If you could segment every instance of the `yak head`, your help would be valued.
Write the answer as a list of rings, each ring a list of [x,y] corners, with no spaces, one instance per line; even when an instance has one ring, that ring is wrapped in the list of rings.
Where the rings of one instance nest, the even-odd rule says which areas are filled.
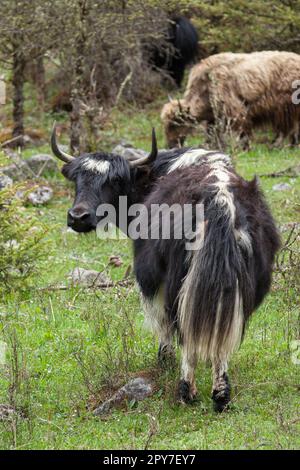
[[[191,116],[189,108],[185,105],[184,100],[171,100],[165,104],[162,110],[161,114],[161,118],[163,123],[168,147],[171,148],[184,146],[183,145],[186,137],[195,123],[195,118]]]
[[[97,208],[102,204],[111,204],[116,208],[118,204],[119,196],[129,196],[133,190],[133,180],[136,180],[136,173],[143,168],[148,167],[149,164],[154,161],[157,155],[157,144],[154,128],[152,134],[152,149],[150,155],[142,158],[129,160],[117,155],[100,152],[83,154],[77,157],[72,156],[63,151],[57,144],[56,135],[56,126],[54,125],[51,137],[51,146],[53,154],[65,163],[62,169],[62,174],[69,180],[75,184],[75,198],[72,207],[68,210],[67,219],[67,225],[77,232],[87,232],[95,230],[100,219],[97,215]]]

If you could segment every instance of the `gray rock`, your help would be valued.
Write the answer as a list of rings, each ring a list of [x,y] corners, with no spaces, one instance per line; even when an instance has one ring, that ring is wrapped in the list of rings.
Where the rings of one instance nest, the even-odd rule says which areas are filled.
[[[5,167],[1,168],[1,172],[14,180],[23,180],[27,178],[32,178],[38,176],[44,176],[47,172],[51,171],[58,172],[58,167],[57,162],[52,156],[45,154],[37,154],[25,160],[18,159],[12,164]]]
[[[53,191],[50,187],[46,186],[41,186],[36,189],[28,194],[27,198],[30,203],[34,205],[41,205],[45,204],[51,200],[53,196]]]
[[[276,184],[272,187],[273,191],[286,191],[292,189],[292,186],[290,184],[286,183],[279,183],[277,184]]]
[[[10,157],[13,160],[20,159],[19,153],[14,150],[10,148],[4,148],[3,150],[6,156]]]
[[[25,166],[21,160],[16,163],[14,163],[8,166],[2,167],[1,170],[2,173],[10,178],[14,181],[20,181],[33,176],[33,175],[29,168]]]
[[[0,174],[0,190],[7,187],[11,186],[13,183],[13,182],[12,178],[4,174]]]
[[[112,150],[112,153],[118,155],[122,156],[127,159],[131,160],[135,160],[146,156],[149,154],[147,152],[141,149],[138,149],[134,148],[131,144],[126,143],[122,143],[118,145]]]
[[[81,285],[89,287],[97,287],[105,285],[110,285],[111,281],[105,274],[94,270],[87,270],[83,268],[77,267],[72,271],[70,272],[69,276],[68,276],[72,283],[77,285]]]
[[[133,401],[131,400],[140,401],[154,394],[155,389],[155,385],[150,379],[142,377],[138,377],[131,380],[125,385],[118,390],[113,396],[104,402],[92,412],[96,416],[101,416],[106,414],[114,407],[119,405],[126,400]]]
[[[30,169],[37,175],[41,176],[47,172],[50,171],[56,172],[58,169],[57,160],[50,155],[46,154],[38,154],[33,156],[26,160],[26,162]]]
[[[296,230],[300,230],[300,223],[296,222],[289,222],[279,226],[279,231],[282,233],[289,231],[293,230],[292,229]]]

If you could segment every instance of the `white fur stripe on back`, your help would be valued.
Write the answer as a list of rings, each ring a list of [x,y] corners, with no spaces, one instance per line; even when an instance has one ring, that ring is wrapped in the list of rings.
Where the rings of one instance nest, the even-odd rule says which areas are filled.
[[[191,149],[188,150],[174,161],[170,166],[168,170],[168,173],[181,168],[185,168],[196,165],[207,164],[212,166],[212,169],[216,165],[220,165],[220,164],[224,167],[230,166],[231,162],[230,157],[217,151],[213,151],[204,149]]]
[[[169,173],[177,169],[182,168],[188,167],[194,165],[203,157],[209,153],[210,153],[210,151],[203,149],[191,149],[186,152],[176,159],[171,165],[168,170],[168,174]]]

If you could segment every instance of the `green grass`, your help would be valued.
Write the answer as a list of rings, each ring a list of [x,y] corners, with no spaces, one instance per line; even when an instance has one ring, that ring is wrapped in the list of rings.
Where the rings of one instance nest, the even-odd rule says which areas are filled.
[[[116,287],[96,292],[73,287],[67,290],[49,290],[47,286],[66,284],[68,273],[76,266],[106,271],[115,280],[121,280],[132,261],[131,243],[126,240],[118,241],[98,240],[94,234],[82,236],[65,231],[67,208],[72,204],[72,186],[60,177],[52,175],[49,180],[55,191],[55,197],[48,206],[40,209],[26,208],[27,211],[39,211],[39,215],[49,226],[52,245],[48,258],[39,264],[39,271],[29,290],[4,296],[0,304],[0,339],[7,344],[7,361],[1,366],[0,403],[13,403],[23,416],[0,422],[0,448],[5,449],[137,449],[144,448],[151,432],[150,449],[287,449],[300,447],[299,390],[299,366],[292,363],[290,348],[291,341],[299,338],[299,307],[296,289],[276,275],[276,286],[250,321],[242,346],[232,359],[229,370],[233,389],[233,404],[229,412],[217,416],[212,410],[210,397],[211,387],[210,367],[199,363],[197,374],[199,397],[193,406],[178,406],[173,398],[179,369],[179,360],[175,371],[160,372],[157,393],[151,398],[115,411],[103,420],[92,417],[91,406],[105,397],[109,389],[122,384],[135,372],[156,370],[157,340],[143,328],[143,315],[135,287]],[[149,149],[151,126],[156,125],[160,146],[163,146],[163,135],[159,120],[159,110],[162,102],[158,101],[145,111],[114,111],[111,124],[103,132],[103,148],[109,149],[122,138],[142,148]],[[299,221],[300,208],[299,204],[300,186],[299,179],[261,177],[261,183],[278,224]],[[296,164],[299,160],[300,149],[268,150],[267,145],[255,145],[250,152],[235,155],[238,172],[249,179],[255,174],[266,174]],[[274,192],[271,187],[279,181],[290,182],[292,190],[284,192]],[[123,264],[119,269],[107,265],[111,254],[122,256]],[[43,125],[50,130],[52,117],[47,116]],[[188,140],[189,145],[197,145],[197,137]],[[25,150],[25,156],[35,153],[36,149]],[[45,145],[39,151],[50,151]]]

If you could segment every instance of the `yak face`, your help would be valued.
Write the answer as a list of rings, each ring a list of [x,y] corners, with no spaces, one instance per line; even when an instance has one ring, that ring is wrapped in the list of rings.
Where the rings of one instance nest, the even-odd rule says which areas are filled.
[[[182,147],[184,143],[186,136],[195,123],[195,119],[191,116],[190,111],[185,105],[184,100],[171,100],[169,103],[165,104],[162,110],[161,114],[161,118],[163,122],[167,143],[168,148]]]
[[[78,232],[88,232],[96,229],[98,222],[102,219],[97,214],[97,208],[102,204],[110,204],[117,210],[120,196],[126,196],[130,198],[136,192],[132,181],[136,182],[138,173],[144,174],[148,174],[150,166],[154,163],[158,154],[157,143],[154,127],[152,130],[152,144],[151,153],[147,156],[127,160],[121,156],[99,152],[90,154],[84,154],[78,157],[73,156],[68,154],[58,146],[56,136],[56,125],[54,124],[51,136],[51,148],[53,153],[57,158],[65,163],[62,170],[63,175],[68,179],[75,183],[75,199],[72,207],[68,212],[68,226]]]
[[[64,165],[62,171],[63,175],[69,180],[75,183],[75,197],[74,202],[67,215],[67,225],[77,232],[87,232],[95,230],[100,219],[97,215],[97,209],[100,204],[112,204],[115,208],[118,201],[119,196],[128,194],[130,190],[130,171],[128,162],[121,157],[114,155],[102,153],[96,153],[94,154],[85,154]]]

